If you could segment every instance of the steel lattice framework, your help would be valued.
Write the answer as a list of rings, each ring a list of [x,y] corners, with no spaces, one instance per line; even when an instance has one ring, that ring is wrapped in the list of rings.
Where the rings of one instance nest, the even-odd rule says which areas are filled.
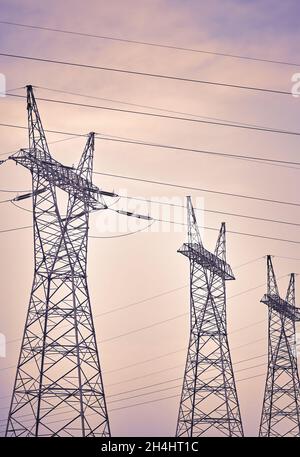
[[[32,87],[27,86],[27,99],[29,138],[29,149],[21,151],[10,158],[32,171],[32,183],[34,239],[34,276],[29,306],[18,364],[6,432],[6,436],[110,436],[110,430],[96,339],[86,275],[89,216],[90,210],[106,208],[100,190],[92,184],[92,173],[94,146],[94,133],[89,134],[87,142],[77,169],[64,166],[51,157],[42,125]],[[58,204],[57,187],[68,193],[68,202],[66,214],[62,217]]]
[[[187,201],[188,223],[188,241],[177,251],[190,259],[190,337],[182,391],[177,425],[176,436],[198,437],[203,435],[212,436],[243,436],[243,430],[227,335],[226,314],[226,294],[225,281],[235,279],[230,267],[226,262],[225,223],[222,224],[214,253],[204,249],[190,196]]]
[[[284,436],[295,436],[300,437],[300,387],[297,363],[295,322],[300,320],[300,309],[295,307],[295,275],[291,274],[285,301],[280,297],[275,274],[273,268],[271,256],[267,256],[267,294],[264,295],[261,302],[268,306],[268,368],[262,412],[259,435],[262,437],[267,436],[273,436],[277,437]]]

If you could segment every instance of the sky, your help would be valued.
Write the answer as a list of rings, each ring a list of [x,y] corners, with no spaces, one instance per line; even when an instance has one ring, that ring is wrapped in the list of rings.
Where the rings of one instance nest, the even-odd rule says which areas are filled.
[[[151,230],[122,237],[108,238],[112,233],[102,231],[105,224],[127,232],[135,231],[136,225],[124,226],[124,219],[99,213],[91,215],[90,234],[107,238],[91,238],[89,244],[88,277],[98,341],[104,341],[99,346],[112,432],[113,436],[173,436],[175,432],[181,381],[165,384],[172,389],[159,393],[147,388],[145,396],[117,401],[112,395],[183,376],[188,333],[189,292],[187,287],[171,292],[189,282],[188,261],[176,251],[187,238],[182,226],[154,224]],[[299,63],[299,2],[217,0],[205,1],[130,0],[44,1],[0,1],[0,21],[9,21],[140,41]],[[133,104],[299,132],[300,98],[284,95],[154,78],[21,60],[0,56],[0,73],[5,74],[7,89],[16,89],[32,83],[37,96],[129,109]],[[216,228],[225,220],[227,229],[227,258],[236,276],[227,288],[228,333],[245,431],[248,436],[257,435],[261,411],[267,360],[267,308],[260,301],[265,289],[265,255],[272,253],[282,295],[286,292],[289,272],[300,272],[299,244],[234,234],[229,231],[250,233],[300,242],[299,227],[199,211],[198,219],[204,225]],[[293,74],[300,72],[300,67],[275,64],[56,33],[0,24],[0,52],[170,75],[186,78],[291,91]],[[296,167],[267,165],[253,161],[237,160],[177,150],[155,148],[96,139],[95,171],[289,202],[300,204],[298,195],[299,171]],[[106,136],[130,138],[188,148],[247,155],[298,162],[299,136],[279,134],[56,104],[39,101],[39,109],[45,129],[84,134],[93,131]],[[6,358],[0,358],[0,432],[5,424],[29,297],[33,271],[32,229],[0,233],[1,275],[0,331],[8,339]],[[94,174],[94,184],[124,195],[184,204],[186,195],[190,193],[197,207],[229,213],[238,213],[299,224],[299,207],[163,186]],[[1,201],[31,188],[30,175],[26,170],[9,161],[0,166],[0,190],[11,190],[11,193],[1,192]],[[0,205],[0,230],[31,225],[30,200],[20,202],[21,209],[7,202]],[[24,98],[2,97],[0,101],[0,123],[25,126],[27,121]],[[56,159],[69,165],[77,162],[84,147],[85,138],[77,137],[51,145],[51,152]],[[0,126],[2,156],[28,145],[26,130]],[[160,218],[185,221],[184,211],[168,212],[166,207],[131,200],[130,209],[143,214],[151,213]],[[205,248],[213,249],[217,235],[216,231],[203,230]],[[66,135],[48,134],[48,142],[65,139]],[[83,94],[89,97],[54,93],[53,89]],[[133,404],[158,399],[166,396],[175,397],[138,406]],[[167,113],[152,108],[135,108],[156,113]],[[18,89],[12,93],[24,95],[26,89]],[[126,207],[126,199],[118,202],[120,208]],[[90,96],[108,100],[94,100]]]

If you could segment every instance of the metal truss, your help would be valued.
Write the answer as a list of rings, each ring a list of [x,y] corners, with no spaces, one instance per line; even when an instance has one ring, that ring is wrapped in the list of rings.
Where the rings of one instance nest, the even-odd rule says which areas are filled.
[[[51,158],[32,88],[27,86],[27,99],[29,138],[29,150],[22,150],[11,158],[31,170],[32,180],[34,242],[34,277],[7,425],[6,436],[110,436],[110,429],[89,294],[86,275],[89,219],[89,212],[93,209],[102,209],[106,208],[99,189],[92,184],[92,172],[94,148],[94,134],[90,133],[77,170],[63,165]],[[69,195],[66,215],[61,215],[57,199],[56,188],[64,190]]]
[[[259,434],[262,437],[274,437],[289,436],[300,437],[300,388],[297,364],[296,341],[295,322],[300,320],[300,309],[295,307],[295,275],[291,274],[288,288],[285,300],[280,297],[275,274],[273,268],[271,256],[267,256],[267,294],[264,295],[261,302],[268,306],[268,368]]]
[[[177,425],[176,436],[198,437],[203,436],[243,436],[243,430],[227,335],[226,314],[226,294],[225,281],[235,279],[230,267],[226,262],[225,223],[222,224],[214,253],[209,252],[203,246],[190,196],[187,202],[188,220],[188,243],[184,243],[178,252],[189,258],[190,264],[190,337],[182,391]]]

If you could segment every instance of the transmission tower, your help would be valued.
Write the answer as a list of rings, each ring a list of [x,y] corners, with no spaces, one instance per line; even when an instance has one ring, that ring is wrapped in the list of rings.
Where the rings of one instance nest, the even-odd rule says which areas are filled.
[[[53,159],[49,151],[32,87],[27,86],[27,100],[29,139],[29,149],[23,149],[9,158],[30,170],[32,175],[33,220],[34,232],[34,277],[17,370],[5,436],[110,436],[110,430],[91,307],[86,274],[89,214],[91,210],[106,208],[101,191],[92,184],[92,173],[94,146],[94,133],[89,134],[87,142],[77,169],[65,166]],[[66,215],[61,215],[57,198],[57,188],[67,192],[68,202]]]
[[[230,266],[226,263],[225,224],[222,223],[214,254],[204,249],[190,196],[187,200],[188,226],[188,241],[177,251],[190,259],[190,337],[182,391],[177,426],[176,436],[198,437],[203,435],[212,436],[243,436],[243,430],[227,335],[226,314],[226,294],[225,281],[235,279]]]
[[[295,307],[295,275],[291,274],[288,288],[285,300],[280,297],[275,274],[273,268],[271,256],[267,256],[267,294],[264,295],[261,302],[268,306],[268,368],[260,427],[259,435],[262,437],[270,437],[291,436],[300,437],[300,387],[297,363],[296,338],[295,322],[300,320],[300,309]]]

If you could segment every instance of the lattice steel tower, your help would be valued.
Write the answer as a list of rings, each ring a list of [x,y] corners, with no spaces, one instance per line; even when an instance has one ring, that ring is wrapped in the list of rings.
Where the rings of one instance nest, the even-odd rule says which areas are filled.
[[[225,281],[235,279],[230,266],[226,262],[225,224],[222,223],[214,254],[204,249],[190,196],[187,200],[188,224],[188,241],[177,251],[190,259],[190,337],[182,391],[177,425],[176,436],[198,437],[203,435],[212,436],[243,436],[243,430],[227,335],[226,314],[226,292]]]
[[[91,210],[106,208],[101,192],[92,182],[92,173],[94,146],[94,133],[89,134],[86,146],[77,169],[65,166],[54,160],[50,154],[32,88],[27,86],[27,99],[29,138],[29,149],[24,149],[10,157],[31,171],[32,183],[34,237],[34,277],[30,300],[7,425],[6,436],[110,436],[110,430],[87,282],[86,270],[89,214]],[[67,213],[62,216],[59,207],[57,197],[57,187],[66,192],[68,197]]]
[[[291,274],[288,288],[285,300],[280,297],[275,274],[273,268],[271,256],[267,256],[267,295],[266,293],[260,301],[268,306],[268,368],[262,413],[259,434],[261,437],[270,436],[280,437],[281,436],[293,436],[300,437],[300,388],[297,364],[296,337],[295,322],[300,320],[300,309],[295,307],[295,275]]]

